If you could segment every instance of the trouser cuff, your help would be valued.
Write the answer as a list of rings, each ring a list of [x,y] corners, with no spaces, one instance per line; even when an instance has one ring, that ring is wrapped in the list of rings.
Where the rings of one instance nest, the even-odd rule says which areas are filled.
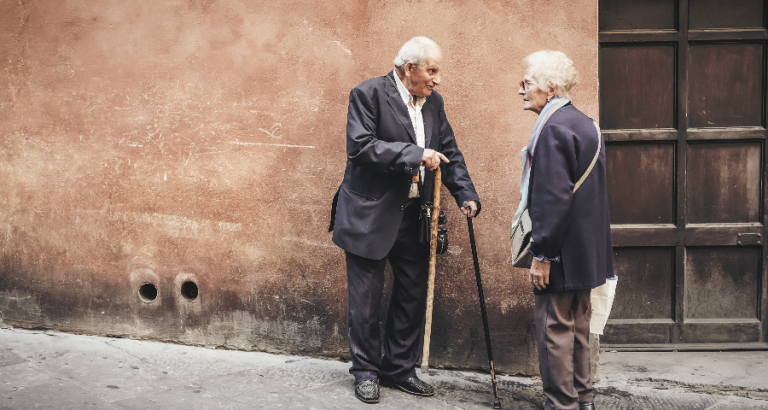
[[[359,372],[357,371],[355,372],[349,372],[354,375],[355,379],[355,383],[356,383],[367,380],[378,380],[379,378],[378,374],[374,372],[363,371]]]

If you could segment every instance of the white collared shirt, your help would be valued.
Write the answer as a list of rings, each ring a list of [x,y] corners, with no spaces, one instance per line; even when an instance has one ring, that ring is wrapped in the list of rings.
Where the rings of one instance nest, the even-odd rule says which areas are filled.
[[[422,108],[426,100],[426,97],[417,97],[415,105],[413,101],[413,97],[408,91],[400,79],[396,70],[396,68],[393,72],[398,91],[409,112],[410,118],[414,128],[417,144],[420,148],[425,148],[425,137],[424,122],[422,112]],[[413,183],[408,197],[411,198],[419,197],[419,192],[417,184]],[[423,184],[424,172],[424,167],[420,167],[420,180]]]

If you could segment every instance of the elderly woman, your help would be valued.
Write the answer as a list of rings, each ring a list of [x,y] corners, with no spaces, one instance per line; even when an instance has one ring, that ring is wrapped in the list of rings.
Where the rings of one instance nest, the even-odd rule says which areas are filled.
[[[591,312],[590,290],[606,283],[606,279],[614,276],[605,170],[605,149],[597,124],[570,103],[570,91],[577,82],[578,74],[571,60],[560,51],[538,51],[523,59],[527,69],[518,92],[523,98],[523,108],[539,115],[524,158],[521,205],[516,219],[527,209],[530,216],[532,236],[529,252],[533,255],[529,276],[535,295],[535,321],[539,363],[546,400],[545,409],[594,409],[590,367],[589,333]]]

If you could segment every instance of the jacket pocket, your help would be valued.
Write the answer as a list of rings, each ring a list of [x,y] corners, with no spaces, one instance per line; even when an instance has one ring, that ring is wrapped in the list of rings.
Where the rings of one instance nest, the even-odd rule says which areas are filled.
[[[367,201],[377,201],[377,199],[360,193],[355,191],[351,189],[347,189],[348,192],[363,199]]]

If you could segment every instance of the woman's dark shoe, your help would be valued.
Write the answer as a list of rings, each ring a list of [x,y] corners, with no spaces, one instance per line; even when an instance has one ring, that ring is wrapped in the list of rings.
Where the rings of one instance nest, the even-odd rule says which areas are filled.
[[[579,410],[595,410],[594,404],[592,403],[580,403],[579,406]]]
[[[355,394],[358,399],[366,403],[378,403],[380,398],[379,385],[377,380],[365,380],[355,384]]]
[[[407,393],[419,396],[424,396],[426,397],[434,395],[434,390],[432,386],[426,383],[415,376],[414,376],[402,381],[394,383],[395,387]]]

